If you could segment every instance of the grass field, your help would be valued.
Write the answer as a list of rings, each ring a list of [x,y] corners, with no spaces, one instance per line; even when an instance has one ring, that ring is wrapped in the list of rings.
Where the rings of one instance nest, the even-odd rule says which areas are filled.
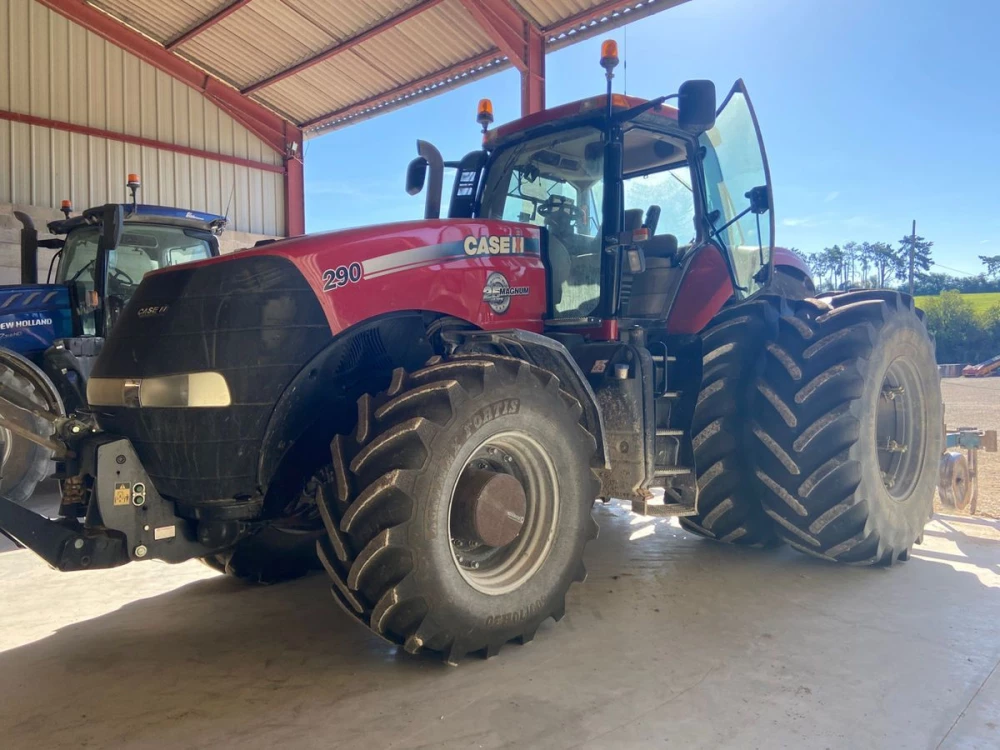
[[[963,298],[971,303],[974,309],[977,314],[985,312],[996,305],[1000,305],[1000,293],[977,293],[973,294],[962,294]],[[932,296],[918,296],[914,299],[918,307],[922,307],[925,302],[936,298]]]

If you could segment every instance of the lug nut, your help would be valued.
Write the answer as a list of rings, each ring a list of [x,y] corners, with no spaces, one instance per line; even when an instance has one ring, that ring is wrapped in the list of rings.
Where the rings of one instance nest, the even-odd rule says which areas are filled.
[[[77,538],[74,542],[74,548],[78,550],[83,548],[84,544],[84,540],[81,538]]]
[[[147,547],[141,544],[134,548],[134,553],[137,558],[142,558],[146,556],[148,551]]]

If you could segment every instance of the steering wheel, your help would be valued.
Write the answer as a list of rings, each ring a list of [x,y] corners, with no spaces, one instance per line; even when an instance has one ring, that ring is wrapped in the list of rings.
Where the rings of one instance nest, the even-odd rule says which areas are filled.
[[[130,286],[136,286],[136,282],[125,272],[117,268],[115,268],[110,270],[111,275],[122,284]]]
[[[568,217],[571,223],[582,223],[585,219],[585,215],[581,207],[575,205],[572,199],[567,197],[555,194],[557,195],[550,195],[546,201],[538,205],[537,210],[538,214],[545,219],[559,215],[564,215]]]

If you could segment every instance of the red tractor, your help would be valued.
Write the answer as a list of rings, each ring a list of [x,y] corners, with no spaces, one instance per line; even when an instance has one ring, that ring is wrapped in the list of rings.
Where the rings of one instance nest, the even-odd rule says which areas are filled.
[[[584,580],[583,547],[599,531],[590,513],[595,499],[624,498],[638,514],[680,517],[684,528],[722,542],[764,547],[781,541],[825,559],[865,565],[905,560],[929,518],[941,447],[941,398],[932,342],[910,297],[891,291],[852,292],[816,299],[807,268],[793,254],[774,249],[771,184],[755,117],[741,81],[717,111],[711,82],[688,81],[675,96],[645,101],[610,93],[616,51],[605,44],[608,94],[564,105],[489,131],[491,107],[481,104],[484,147],[451,164],[426,142],[406,174],[410,194],[426,189],[425,220],[300,237],[147,275],[109,336],[88,383],[89,412],[50,418],[63,492],[59,521],[45,519],[0,500],[0,528],[62,570],[92,569],[152,558],[173,562],[197,558],[237,578],[270,583],[323,566],[344,609],[379,635],[411,652],[433,650],[453,664],[470,651],[493,655],[509,640],[528,641],[545,618],[562,618],[569,584]],[[457,170],[446,218],[440,218],[443,169]],[[6,411],[34,406],[3,390]],[[105,245],[115,246],[120,225],[107,221]]]

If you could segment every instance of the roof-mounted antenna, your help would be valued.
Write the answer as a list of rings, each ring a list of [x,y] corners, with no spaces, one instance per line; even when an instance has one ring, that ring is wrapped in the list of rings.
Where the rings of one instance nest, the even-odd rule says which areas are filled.
[[[235,191],[235,174],[234,177],[231,192],[226,208],[224,215],[227,225],[229,218],[229,213],[234,195]]]

